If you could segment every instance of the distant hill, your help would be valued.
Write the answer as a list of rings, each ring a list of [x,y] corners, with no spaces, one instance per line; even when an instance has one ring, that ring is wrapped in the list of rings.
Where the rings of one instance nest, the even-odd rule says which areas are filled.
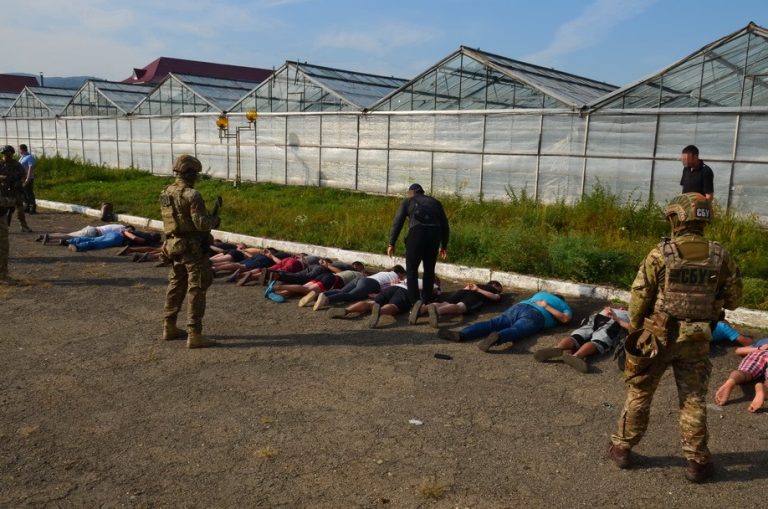
[[[87,76],[54,77],[44,76],[44,84],[45,86],[61,88],[76,89],[80,88],[85,81],[89,79],[100,79],[95,77]],[[12,74],[16,74],[26,76],[32,76],[38,79],[38,83],[40,80],[39,75],[27,73],[9,73]]]

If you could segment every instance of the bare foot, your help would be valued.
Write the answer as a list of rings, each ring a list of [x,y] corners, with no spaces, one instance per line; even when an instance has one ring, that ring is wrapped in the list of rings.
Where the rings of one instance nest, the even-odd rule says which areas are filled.
[[[718,406],[724,406],[728,401],[731,393],[736,383],[730,378],[717,390],[714,400]]]
[[[765,399],[765,386],[761,381],[755,385],[755,396],[752,402],[748,408],[748,412],[755,413],[761,409],[764,403]]]

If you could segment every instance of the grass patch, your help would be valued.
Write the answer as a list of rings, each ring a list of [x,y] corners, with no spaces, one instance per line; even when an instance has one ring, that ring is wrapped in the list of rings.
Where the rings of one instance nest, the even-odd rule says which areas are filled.
[[[257,458],[262,459],[269,461],[274,460],[278,455],[278,451],[270,446],[267,446],[256,450],[255,454]]]
[[[472,266],[628,288],[643,257],[669,230],[658,205],[615,195],[599,186],[574,206],[563,201],[545,205],[525,193],[510,192],[507,201],[468,200],[450,196],[442,198],[452,229],[448,261]],[[236,190],[230,183],[209,179],[200,181],[197,187],[210,204],[216,195],[223,196],[222,229],[245,234],[371,252],[385,252],[390,223],[402,198],[371,195],[336,189],[268,184],[244,184]],[[160,219],[158,196],[163,187],[173,180],[169,177],[154,176],[140,170],[117,170],[56,157],[40,159],[36,187],[41,198],[80,204],[98,208],[102,201],[114,203],[115,211]],[[735,258],[745,277],[744,306],[768,311],[768,233],[753,216],[743,216],[716,211],[715,220],[708,230],[708,237],[722,242]],[[398,254],[404,254],[403,233],[397,246]]]
[[[420,493],[425,499],[432,500],[438,500],[444,497],[448,489],[446,485],[440,483],[430,478],[431,479],[426,479],[421,482],[418,488]]]

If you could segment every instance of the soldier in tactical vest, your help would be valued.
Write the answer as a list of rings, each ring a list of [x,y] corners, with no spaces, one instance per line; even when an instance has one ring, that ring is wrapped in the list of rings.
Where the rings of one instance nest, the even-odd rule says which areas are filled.
[[[727,251],[719,243],[703,238],[704,228],[712,219],[711,203],[700,193],[686,193],[675,197],[664,210],[672,228],[672,239],[665,239],[650,252],[642,263],[632,286],[629,313],[632,332],[626,342],[626,361],[624,377],[629,387],[628,394],[616,433],[612,435],[608,450],[611,458],[619,468],[629,468],[631,464],[631,448],[639,443],[647,428],[651,403],[655,391],[667,367],[672,366],[678,390],[682,449],[688,463],[685,475],[691,482],[702,482],[713,474],[713,465],[707,443],[706,396],[712,366],[709,360],[711,332],[723,308],[734,309],[740,304],[742,291],[740,272]]]
[[[9,226],[8,215],[15,209],[16,201],[15,188],[17,187],[18,177],[16,170],[12,164],[0,164],[0,284],[7,285],[13,284],[16,282],[8,276],[9,240],[8,234]],[[11,157],[14,152],[13,147],[8,146],[4,146],[0,151],[5,158],[11,158],[11,162],[15,162]]]
[[[206,292],[214,279],[209,259],[209,248],[210,230],[219,226],[218,210],[221,204],[221,198],[217,198],[217,203],[211,214],[207,212],[203,198],[193,185],[202,169],[200,161],[191,155],[181,155],[176,159],[173,170],[177,177],[174,183],[166,187],[160,195],[160,202],[166,240],[162,249],[163,255],[171,262],[171,266],[164,310],[163,340],[181,339],[185,333],[176,326],[177,317],[186,296],[187,300],[187,348],[202,348],[216,346],[216,342],[202,337],[202,320],[205,312]]]
[[[7,214],[7,220],[9,227],[11,222],[14,210],[16,210],[23,233],[24,232],[32,232],[27,223],[24,211],[24,189],[23,185],[26,178],[27,173],[23,166],[13,157],[15,150],[11,145],[5,145],[0,150],[2,157],[0,165],[7,176],[6,184],[8,196],[14,198],[14,207],[10,209]]]

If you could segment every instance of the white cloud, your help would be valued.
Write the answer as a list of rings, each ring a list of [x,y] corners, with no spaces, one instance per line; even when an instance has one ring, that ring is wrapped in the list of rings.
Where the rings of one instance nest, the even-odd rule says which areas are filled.
[[[428,27],[399,23],[383,24],[374,29],[366,30],[348,30],[340,28],[321,34],[317,37],[316,43],[318,47],[334,48],[357,51],[378,55],[382,55],[390,52],[395,49],[429,42],[437,37],[436,31]]]
[[[554,38],[546,48],[526,57],[528,61],[543,64],[553,64],[561,57],[596,45],[615,27],[647,10],[647,9],[658,0],[595,0],[577,17],[561,25],[555,33]]]

